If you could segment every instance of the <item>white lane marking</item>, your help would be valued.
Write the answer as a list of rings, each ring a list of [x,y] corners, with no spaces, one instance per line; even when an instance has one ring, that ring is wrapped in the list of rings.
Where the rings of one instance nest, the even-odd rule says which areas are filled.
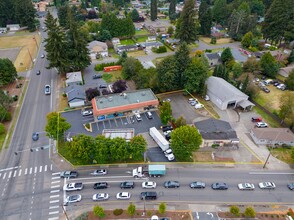
[[[55,172],[57,173],[52,173],[52,175],[60,175],[60,172]],[[52,166],[52,165],[51,164],[51,166]]]
[[[106,179],[104,178],[111,179],[122,178],[126,178],[133,179],[133,177],[131,176],[106,176],[108,177],[102,176],[92,176],[94,177],[80,178],[76,178],[73,180],[82,180],[91,179],[89,180],[94,179]],[[147,178],[141,178],[143,180]]]
[[[1,168],[0,172],[5,171],[11,170],[14,169],[20,168],[22,166],[15,166],[17,167],[13,167],[2,169]]]
[[[58,200],[54,200],[49,202],[50,204],[54,203],[58,203],[60,201]]]
[[[11,178],[12,172],[11,170],[9,173],[8,179],[9,178]]]
[[[44,170],[46,173],[47,169],[47,165],[45,165]]]
[[[54,209],[59,208],[59,206],[50,206],[49,209]]]
[[[285,175],[290,175],[294,174],[294,173],[274,173],[270,172],[272,173],[260,172],[249,172],[249,174],[265,175],[276,175],[280,174]]]
[[[50,200],[51,198],[55,198],[59,197],[59,193],[58,195],[54,195],[50,196]]]
[[[59,188],[61,186],[59,185],[55,185],[50,187],[52,188],[50,189],[55,188]]]
[[[60,190],[51,190],[50,193],[56,193],[60,192]]]
[[[51,178],[52,180],[56,179],[60,179],[60,177],[58,175],[57,177],[53,177]]]
[[[26,167],[25,171],[25,175],[27,175],[27,173],[28,169]]]
[[[52,184],[59,183],[61,181],[59,180],[58,181],[54,181],[50,183]]]
[[[22,169],[19,170],[19,175],[17,176],[21,176],[22,172]]]
[[[39,171],[40,172],[42,172],[42,166],[40,166]]]
[[[17,170],[15,170],[13,176],[14,178],[16,176]]]
[[[51,163],[50,169],[52,172],[53,167]]]
[[[6,173],[4,173],[3,178],[4,180],[6,176]]]
[[[2,174],[1,172],[0,175],[0,179],[2,175]]]
[[[32,174],[32,168],[31,166],[29,174]]]
[[[52,218],[48,218],[48,220],[58,220],[60,218],[58,217],[54,217]]]
[[[38,173],[37,172],[38,167],[35,167],[34,173]]]
[[[49,215],[58,214],[59,212],[60,211],[56,211],[52,212],[49,212]]]

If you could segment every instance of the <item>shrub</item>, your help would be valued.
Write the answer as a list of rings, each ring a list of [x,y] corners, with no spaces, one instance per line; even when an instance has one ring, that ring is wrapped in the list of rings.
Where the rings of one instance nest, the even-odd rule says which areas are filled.
[[[151,217],[152,215],[152,211],[147,211],[147,216]]]
[[[160,214],[164,214],[166,211],[166,203],[162,202],[164,203],[160,203],[159,208],[159,210],[158,210]]]
[[[210,49],[206,49],[205,52],[210,53],[213,51]]]
[[[256,216],[255,209],[254,211],[253,207],[247,207],[244,212],[245,217],[253,218]]]
[[[105,213],[104,209],[100,206],[94,206],[93,210],[93,214],[98,217],[101,218],[105,217],[106,214]]]
[[[216,44],[217,42],[217,41],[216,37],[212,37],[210,43],[212,44]]]
[[[159,46],[161,47],[157,48],[156,52],[159,53],[163,53],[167,52],[167,48],[164,46]]]
[[[0,122],[10,121],[12,116],[11,117],[11,113],[6,110],[5,108],[0,106],[0,113],[1,117],[0,118]]]
[[[127,209],[127,213],[131,216],[133,216],[135,214],[136,210],[136,206],[132,203],[131,202]]]
[[[115,209],[113,212],[114,215],[117,216],[121,215],[123,213],[123,209]]]
[[[235,206],[231,206],[230,210],[230,214],[231,213],[236,216],[239,216],[240,215],[240,211],[239,207]]]
[[[88,123],[84,125],[86,126],[85,127],[88,129],[90,129],[90,124]]]
[[[0,123],[0,135],[5,134],[5,130],[6,132],[4,124]]]
[[[77,217],[76,220],[87,220],[88,218],[88,212],[84,212],[84,213]]]

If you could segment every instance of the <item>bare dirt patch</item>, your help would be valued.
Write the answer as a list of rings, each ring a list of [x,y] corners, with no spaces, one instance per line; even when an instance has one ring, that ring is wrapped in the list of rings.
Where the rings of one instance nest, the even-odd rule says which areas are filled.
[[[212,158],[212,151],[208,152],[193,152],[193,158],[194,162],[214,162],[214,160]]]

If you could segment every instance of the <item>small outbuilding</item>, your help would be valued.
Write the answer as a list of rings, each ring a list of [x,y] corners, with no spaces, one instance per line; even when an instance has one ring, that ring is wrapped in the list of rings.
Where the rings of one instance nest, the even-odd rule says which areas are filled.
[[[83,83],[82,76],[81,72],[69,72],[71,73],[66,73],[66,86],[68,86],[72,84],[81,84]]]
[[[10,24],[6,26],[7,30],[10,31],[19,31],[20,29],[20,25],[18,24]]]

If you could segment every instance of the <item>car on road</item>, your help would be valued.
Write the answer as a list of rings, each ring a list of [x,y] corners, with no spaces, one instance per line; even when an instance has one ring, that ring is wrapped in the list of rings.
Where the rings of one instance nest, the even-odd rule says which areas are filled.
[[[60,173],[60,177],[63,178],[77,178],[78,176],[78,172],[76,171],[64,171]]]
[[[153,200],[157,199],[157,193],[155,192],[141,192],[140,197],[141,200]]]
[[[95,189],[104,189],[108,188],[108,183],[106,182],[98,182],[94,184],[93,187]]]
[[[32,135],[32,137],[33,141],[37,141],[39,138],[39,134],[37,132],[33,132]]]
[[[71,183],[64,185],[63,190],[66,191],[77,191],[75,190],[79,191],[83,189],[83,183],[79,182],[81,183]]]
[[[36,73],[36,75],[40,75],[41,73],[41,71],[39,69]]]
[[[204,189],[205,187],[205,183],[203,182],[195,181],[197,182],[193,182],[190,184],[190,188],[197,188]]]
[[[179,188],[180,187],[180,183],[177,181],[168,181],[164,182],[164,187],[167,188]]]
[[[44,92],[45,90],[45,95],[50,95],[51,93],[51,89],[50,85],[45,85],[45,89]]]
[[[276,185],[272,182],[260,182],[259,184],[259,188],[262,189],[275,189],[276,187]]]
[[[89,109],[87,110],[82,111],[82,115],[84,116],[88,116],[93,115],[93,111]]]
[[[262,122],[262,118],[260,117],[255,117],[257,116],[251,118],[252,123],[253,122]]]
[[[130,181],[124,181],[126,182],[123,182],[120,184],[120,188],[123,189],[133,189],[135,187],[135,183]]]
[[[93,175],[97,176],[100,175],[106,175],[107,174],[107,170],[105,169],[99,169],[97,170],[96,170],[92,173],[90,174]]]
[[[71,195],[67,197],[66,197],[64,205],[67,205],[71,203],[75,203],[81,201],[82,197],[82,196],[78,194],[79,195]]]
[[[102,78],[102,74],[94,74],[96,75],[92,75],[94,76],[91,78],[96,79]]]
[[[41,58],[45,58],[45,55],[43,54],[42,53]]]
[[[153,188],[153,189],[156,188],[156,182],[151,181],[147,181],[142,183],[142,188],[150,189]]]
[[[267,123],[263,122],[258,122],[257,124],[256,122],[256,127],[260,128],[264,128],[268,127]]]
[[[212,189],[217,190],[227,190],[228,189],[228,185],[225,183],[219,182],[215,182],[217,183],[214,183],[211,185]]]
[[[294,190],[294,182],[292,183],[290,183],[287,185],[290,190]]]
[[[109,198],[109,194],[105,193],[97,193],[99,194],[94,194],[92,198],[94,202],[95,201],[99,201],[108,200]]]
[[[255,188],[254,184],[248,183],[239,183],[238,186],[239,189],[242,190],[254,190]]]
[[[142,118],[140,114],[139,113],[135,113],[135,118],[136,116],[137,121],[142,121]]]
[[[116,198],[119,200],[126,200],[130,199],[131,195],[130,193],[126,192],[119,192],[118,194],[117,192]]]

